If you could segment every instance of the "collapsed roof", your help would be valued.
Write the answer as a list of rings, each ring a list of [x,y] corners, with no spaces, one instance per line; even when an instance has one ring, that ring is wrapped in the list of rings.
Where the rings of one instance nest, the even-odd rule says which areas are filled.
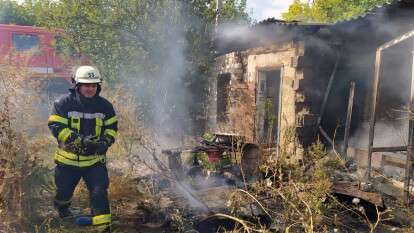
[[[381,33],[381,28],[386,28],[388,32],[392,26],[392,35],[404,34],[413,24],[414,6],[414,0],[395,0],[383,5],[375,7],[364,14],[345,20],[336,22],[332,24],[320,23],[308,23],[296,21],[286,21],[273,18],[269,18],[249,27],[244,26],[224,25],[219,31],[215,44],[218,54],[223,54],[235,51],[242,51],[250,48],[266,46],[276,43],[292,41],[299,41],[304,40],[307,36],[328,37],[334,40],[340,40],[348,36],[353,36],[357,33],[370,33],[366,28],[375,28]],[[380,35],[387,41],[387,36]],[[397,21],[390,25],[389,21]]]

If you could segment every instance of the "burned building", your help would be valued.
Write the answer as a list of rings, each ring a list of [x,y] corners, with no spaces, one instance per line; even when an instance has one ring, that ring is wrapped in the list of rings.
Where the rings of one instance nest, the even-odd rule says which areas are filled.
[[[211,85],[212,95],[210,113],[211,118],[209,123],[212,130],[245,135],[249,140],[264,144],[275,145],[284,140],[284,135],[293,130],[300,136],[296,146],[307,145],[314,139],[315,131],[313,126],[317,123],[319,107],[323,94],[319,88],[327,85],[327,80],[334,64],[334,58],[335,54],[329,45],[322,39],[327,25],[303,25],[296,23],[289,23],[278,21],[268,21],[250,28],[246,40],[242,40],[237,44],[232,43],[232,39],[238,40],[242,36],[235,32],[235,38],[228,38],[227,44],[220,44],[227,49],[216,59],[215,80]],[[312,59],[315,57],[325,58],[327,62],[322,62],[323,59]],[[319,67],[317,70],[312,67]]]
[[[298,22],[288,22],[272,19],[261,22],[247,29],[233,28],[222,33],[216,43],[218,54],[215,61],[215,69],[210,87],[209,114],[208,128],[212,131],[244,135],[250,141],[275,146],[287,141],[290,134],[294,134],[296,139],[290,143],[298,154],[321,136],[329,144],[349,139],[349,149],[341,152],[356,155],[360,149],[366,158],[369,150],[369,122],[372,118],[373,88],[377,49],[385,43],[414,30],[414,0],[396,0],[388,4],[371,10],[364,15],[332,24],[306,24]],[[383,51],[378,73],[381,81],[379,85],[379,97],[375,102],[378,107],[376,116],[377,122],[374,145],[381,146],[400,146],[401,143],[407,145],[408,135],[408,107],[410,102],[413,60],[413,38],[408,38]],[[351,88],[353,93],[351,112],[348,106]],[[399,134],[389,135],[391,129],[396,129]]]

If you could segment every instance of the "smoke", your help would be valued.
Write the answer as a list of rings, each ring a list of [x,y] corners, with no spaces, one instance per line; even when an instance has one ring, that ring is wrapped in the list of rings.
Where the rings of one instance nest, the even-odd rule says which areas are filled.
[[[243,25],[232,23],[223,23],[225,24],[220,24],[218,28],[217,29],[217,35],[219,46],[221,45],[225,45],[227,43],[237,41],[242,44],[247,43],[250,41],[257,41],[262,40],[263,36],[253,33],[251,29],[252,28],[247,25]]]
[[[356,81],[356,87],[352,120],[351,125],[351,137],[350,145],[366,150],[368,145],[369,125],[368,121],[371,111],[372,97],[372,89],[374,73],[376,50],[382,45],[414,29],[413,7],[404,7],[404,3],[395,1],[390,5],[386,5],[367,15],[351,20],[338,23],[332,26],[332,34],[339,38],[341,55],[341,59],[338,70],[328,103],[328,107],[324,121],[324,125],[331,133],[340,126],[335,136],[341,141],[344,129],[349,91],[349,82]],[[410,100],[413,56],[411,52],[413,48],[413,43],[412,38],[383,51],[380,74],[379,98],[377,104],[377,121],[374,146],[400,146],[406,144],[408,133],[408,108]]]
[[[178,181],[175,189],[178,193],[185,197],[189,205],[194,209],[207,213],[209,212],[209,207],[215,206],[219,206],[220,209],[227,203],[223,203],[228,199],[222,199],[222,196],[217,196],[211,195],[212,190],[216,187],[220,187],[221,190],[225,190],[227,188],[244,187],[244,184],[241,179],[234,175],[230,175],[230,173],[226,173],[226,178],[221,175],[212,174],[208,175],[197,175],[193,177],[191,184],[186,181]],[[197,190],[200,192],[202,193],[198,193]]]
[[[405,121],[389,122],[380,121],[376,123],[375,134],[374,147],[382,147],[403,146],[407,145],[408,127],[408,120]],[[350,144],[357,148],[362,149],[366,149],[368,145],[369,135],[369,127],[368,123],[364,123],[361,127],[357,129],[354,136],[350,140]]]
[[[152,118],[152,127],[161,138],[163,146],[173,146],[172,143],[177,143],[185,133],[185,129],[191,129],[191,122],[185,119],[190,119],[189,112],[189,103],[187,103],[190,95],[188,90],[185,85],[184,77],[188,64],[184,55],[185,43],[184,32],[176,25],[166,22],[158,22],[154,25],[160,30],[163,31],[168,28],[172,31],[168,34],[169,40],[165,41],[165,45],[158,48],[165,48],[165,51],[156,51],[160,55],[157,58],[160,69],[155,79],[158,83],[154,90],[156,94],[152,100],[153,107]]]
[[[177,182],[176,188],[175,190],[180,194],[188,201],[189,205],[193,208],[201,211],[205,213],[208,213],[209,209],[208,208],[205,204],[195,197],[194,192],[195,194],[195,190],[189,185],[185,183],[179,182],[180,183]]]
[[[131,32],[126,29],[123,33],[125,38],[140,38],[145,33],[147,37],[142,46],[146,53],[137,49],[136,54],[137,63],[135,65],[132,60],[133,73],[125,73],[127,85],[132,93],[137,96],[137,98],[145,112],[147,127],[152,129],[155,133],[159,145],[163,148],[175,147],[181,145],[183,137],[191,131],[193,127],[190,115],[190,107],[194,104],[191,98],[191,93],[186,84],[186,76],[192,65],[187,59],[186,54],[188,43],[186,36],[186,25],[189,21],[185,13],[182,15],[183,6],[179,1],[165,1],[162,6],[165,11],[160,16],[153,19],[146,28]],[[143,64],[142,60],[146,60]],[[141,69],[142,66],[147,66]]]
[[[217,30],[216,47],[217,51],[227,51],[238,50],[238,51],[250,48],[262,46],[269,46],[281,42],[292,40],[297,37],[304,35],[300,28],[293,25],[285,24],[281,23],[269,24],[259,24],[252,26],[242,24],[235,22],[237,23],[225,23],[221,24]]]
[[[168,167],[165,157],[160,155],[161,149],[183,147],[184,137],[192,132],[193,128],[192,118],[190,112],[195,103],[192,97],[192,91],[189,87],[188,80],[189,72],[196,70],[194,62],[189,59],[191,41],[187,29],[200,23],[200,19],[188,12],[185,4],[180,1],[168,0],[159,5],[161,12],[156,11],[156,17],[151,18],[150,22],[135,31],[131,31],[129,25],[125,25],[122,37],[137,51],[129,51],[135,60],[131,60],[128,66],[132,66],[130,70],[124,71],[122,75],[129,92],[136,96],[140,107],[143,111],[145,128],[153,132],[150,140],[156,141],[150,143],[156,152],[140,151],[138,161],[144,161],[150,166],[161,168],[158,172],[165,173]],[[209,209],[194,195],[195,191],[186,183],[174,179],[172,190],[183,197],[192,208],[205,212]],[[141,41],[142,45],[133,44],[136,39]],[[139,170],[139,176],[143,176],[143,170]],[[197,81],[197,77],[192,76],[193,80]]]

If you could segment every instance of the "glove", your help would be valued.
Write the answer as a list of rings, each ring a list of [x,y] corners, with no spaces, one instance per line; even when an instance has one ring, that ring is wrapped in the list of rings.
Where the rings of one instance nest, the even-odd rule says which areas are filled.
[[[105,153],[108,150],[109,146],[108,142],[106,140],[102,139],[101,138],[98,142],[98,146],[96,150],[96,154],[100,154],[100,155]]]
[[[107,142],[106,141],[101,139],[96,136],[89,135],[89,136],[84,137],[82,140],[82,145],[84,149],[84,153],[85,155],[100,154],[104,153],[108,148],[109,147]]]
[[[83,138],[80,134],[73,132],[72,132],[70,136],[65,143],[62,143],[61,145],[65,150],[78,154],[82,152],[82,138]]]

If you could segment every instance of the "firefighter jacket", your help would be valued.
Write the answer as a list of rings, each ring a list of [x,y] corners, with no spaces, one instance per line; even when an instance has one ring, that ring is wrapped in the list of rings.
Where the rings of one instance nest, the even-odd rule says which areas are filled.
[[[89,167],[99,162],[104,162],[106,152],[110,145],[114,143],[117,132],[117,118],[112,104],[104,98],[99,96],[100,88],[98,86],[98,91],[95,97],[91,98],[85,98],[75,89],[70,89],[70,93],[62,97],[55,102],[53,107],[52,114],[48,120],[48,126],[58,143],[58,148],[55,154],[55,162],[60,164],[81,167]],[[98,151],[92,151],[85,147],[83,141],[86,136],[90,137],[95,135],[95,139],[106,145]]]

